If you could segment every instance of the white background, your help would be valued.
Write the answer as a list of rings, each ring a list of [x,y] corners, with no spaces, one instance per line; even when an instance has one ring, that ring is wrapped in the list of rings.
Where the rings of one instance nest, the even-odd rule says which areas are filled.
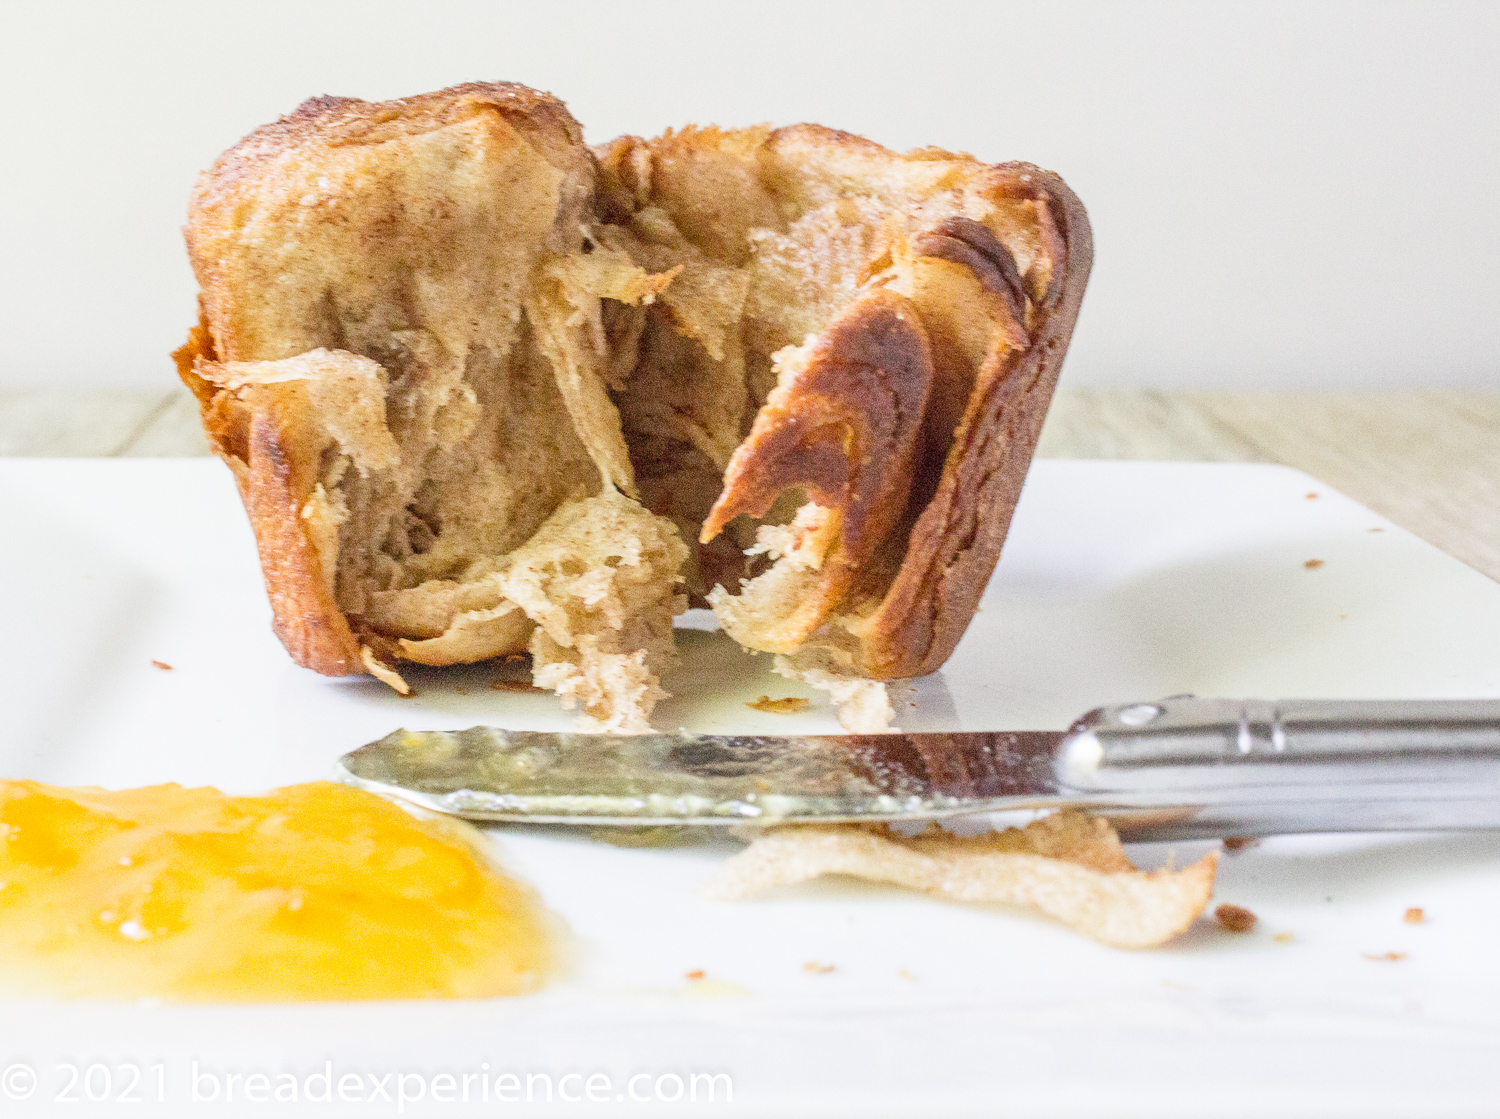
[[[1066,373],[1068,383],[1214,388],[1500,386],[1500,4],[1378,3],[791,3],[323,3],[301,2],[9,3],[0,8],[0,105],[0,386],[80,384],[163,387],[173,382],[167,355],[193,317],[193,286],[178,231],[193,176],[249,129],[322,92],[381,100],[484,77],[517,80],[563,96],[593,142],[685,123],[819,122],[865,134],[897,150],[931,143],[995,161],[1022,157],[1061,172],[1087,203],[1096,232],[1096,268]]]

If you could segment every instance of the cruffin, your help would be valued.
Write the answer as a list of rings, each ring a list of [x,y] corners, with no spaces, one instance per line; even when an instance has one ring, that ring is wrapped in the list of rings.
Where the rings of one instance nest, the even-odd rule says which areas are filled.
[[[915,836],[904,836],[883,825],[846,824],[790,825],[764,829],[746,849],[727,860],[705,886],[705,894],[719,900],[739,900],[776,888],[836,873],[905,887],[950,901],[1005,904],[1042,913],[1103,944],[1123,948],[1158,947],[1186,930],[1204,910],[1212,894],[1218,859],[1212,851],[1187,867],[1142,871],[1130,862],[1112,825],[1106,819],[1067,809],[1018,828],[961,837],[933,826]]]
[[[688,128],[648,140],[627,135],[591,151],[560,100],[512,83],[472,83],[395,102],[320,97],[244,138],[198,180],[186,229],[201,313],[175,360],[199,402],[207,435],[234,474],[256,538],[277,633],[297,663],[332,676],[366,672],[402,689],[401,662],[442,666],[531,651],[534,682],[583,703],[595,725],[644,729],[672,651],[670,610],[714,602],[726,632],[750,648],[783,656],[788,673],[832,694],[849,729],[886,729],[890,709],[880,681],[927,675],[957,646],[1000,554],[1079,309],[1093,254],[1084,207],[1057,176],[1025,163],[989,164],[929,147],[905,156],[823,126]],[[522,608],[516,558],[551,522],[550,557],[526,552],[531,570],[594,562],[579,543],[589,532],[634,542],[610,593],[625,609],[593,610],[573,577],[530,581]],[[610,493],[636,504],[628,519],[615,501],[580,505]],[[668,532],[680,535],[688,554],[657,545]],[[570,506],[566,532],[548,519]]]

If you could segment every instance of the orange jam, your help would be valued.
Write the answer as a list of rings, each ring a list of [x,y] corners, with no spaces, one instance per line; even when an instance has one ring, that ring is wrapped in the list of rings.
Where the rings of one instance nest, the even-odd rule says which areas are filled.
[[[166,785],[129,790],[65,789],[27,781],[0,781],[0,982],[26,992],[109,998],[153,996],[186,1001],[271,1001],[488,997],[532,990],[550,966],[552,920],[527,888],[499,873],[476,845],[483,840],[455,820],[420,820],[373,794],[325,781],[289,787],[258,797],[231,797],[212,789]]]

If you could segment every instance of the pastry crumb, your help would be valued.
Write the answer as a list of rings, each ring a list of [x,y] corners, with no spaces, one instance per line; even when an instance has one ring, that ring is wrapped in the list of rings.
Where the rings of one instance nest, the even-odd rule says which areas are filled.
[[[702,969],[697,969],[687,972],[685,976],[687,980],[696,982],[705,979],[705,971]]]
[[[744,704],[749,708],[769,713],[782,714],[791,714],[803,712],[809,708],[810,703],[809,699],[798,697],[788,697],[773,699],[766,695],[762,695],[755,701]]]
[[[809,961],[803,965],[803,970],[810,974],[822,975],[830,973],[835,970],[835,965],[829,964],[821,964],[813,961]]]
[[[1262,842],[1258,837],[1248,836],[1228,836],[1223,838],[1222,843],[1226,851],[1234,853],[1257,846]]]
[[[1424,909],[1420,907],[1410,907],[1405,912],[1403,919],[1405,923],[1414,925],[1423,923],[1425,919]]]
[[[898,969],[898,977],[903,980],[910,981],[915,981],[917,977],[908,969],[903,967]]]
[[[1381,527],[1373,527],[1367,530],[1370,533],[1381,533],[1385,530]]]
[[[1219,855],[1212,851],[1188,868],[1141,871],[1130,862],[1108,821],[1070,808],[1017,828],[963,837],[933,827],[909,837],[882,825],[786,825],[762,829],[749,847],[726,860],[704,887],[706,897],[735,901],[778,887],[811,881],[827,875],[845,875],[907,888],[955,902],[1012,905],[1040,912],[1103,943],[1117,947],[1146,948],[1162,944],[1189,928],[1209,903]]]
[[[895,714],[884,681],[846,676],[825,666],[823,657],[819,655],[800,657],[777,655],[772,668],[776,673],[789,679],[798,680],[829,693],[834,703],[839,724],[846,732],[858,734],[893,733],[899,730],[890,723]]]
[[[1406,959],[1408,954],[1404,952],[1386,952],[1384,953],[1364,953],[1362,954],[1365,959],[1377,962],[1396,962]]]
[[[1323,566],[1325,561],[1321,559],[1312,558],[1305,561],[1303,565],[1305,569],[1314,570]]]
[[[360,646],[360,655],[367,672],[394,690],[403,697],[412,696],[414,692],[402,677],[394,670],[380,660],[369,646]]]
[[[175,668],[173,665],[159,660],[153,659],[150,663],[158,669],[166,671],[171,671]]]
[[[1285,944],[1293,943],[1294,935],[1291,931],[1285,931],[1273,935],[1273,940],[1278,943]]]
[[[1226,903],[1218,906],[1215,911],[1215,917],[1221,926],[1229,931],[1237,933],[1245,933],[1251,931],[1257,923],[1257,916],[1251,911],[1243,907]]]
[[[1318,498],[1319,494],[1315,492],[1310,492],[1305,495],[1307,500],[1313,500]]]

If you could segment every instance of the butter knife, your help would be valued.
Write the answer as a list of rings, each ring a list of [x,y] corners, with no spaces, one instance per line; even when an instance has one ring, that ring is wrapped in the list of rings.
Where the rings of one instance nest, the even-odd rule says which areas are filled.
[[[614,735],[513,731],[481,726],[459,731],[397,731],[340,758],[338,780],[432,810],[476,820],[579,825],[724,825],[931,820],[980,813],[1077,807],[1109,816],[1133,840],[1167,840],[1285,833],[1500,828],[1500,700],[1265,701],[1174,697],[1094,709],[1063,731],[977,732],[820,736]]]

